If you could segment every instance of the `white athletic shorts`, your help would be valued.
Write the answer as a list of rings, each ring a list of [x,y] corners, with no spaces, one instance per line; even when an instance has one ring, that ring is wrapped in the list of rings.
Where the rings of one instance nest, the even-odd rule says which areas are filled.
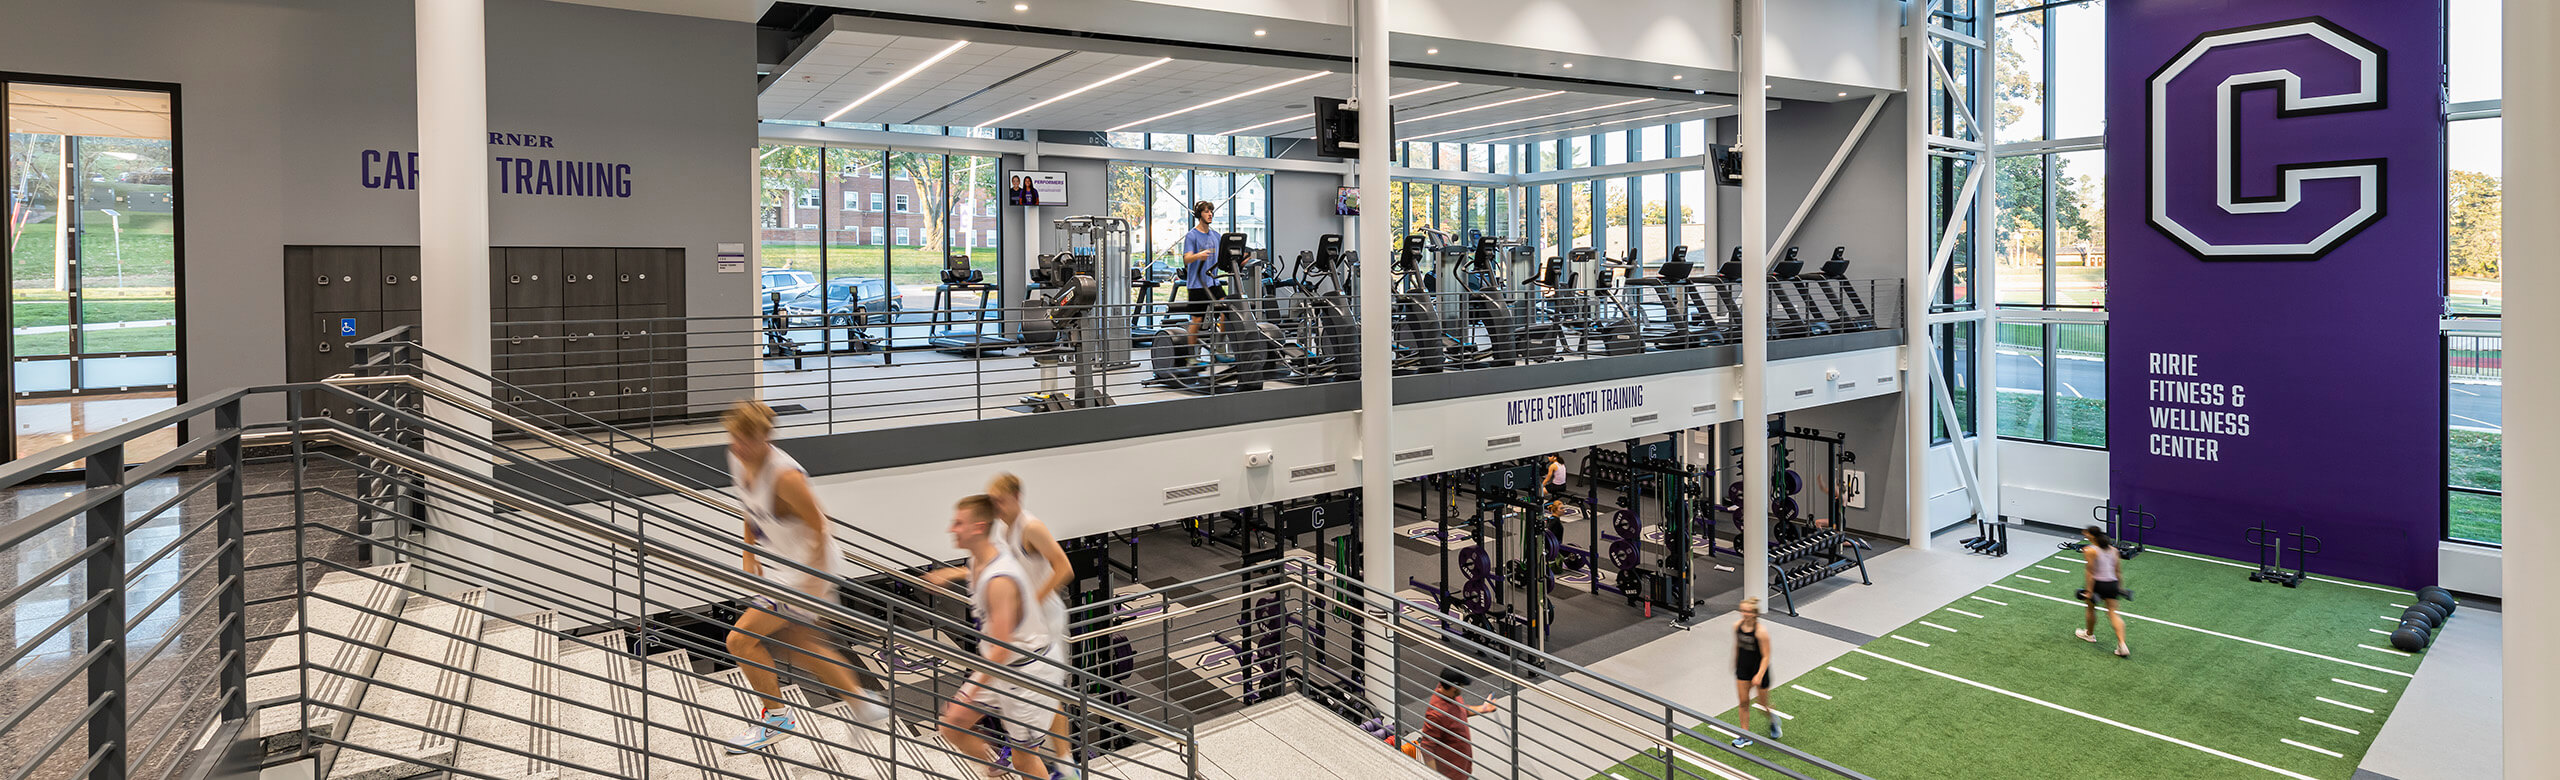
[[[1052,720],[1060,710],[1058,699],[1002,678],[994,678],[978,688],[969,702],[994,713],[1002,723],[1007,739],[1017,747],[1036,750],[1044,747]],[[1049,664],[1014,665],[1014,670],[1057,684],[1062,683],[1065,669]]]

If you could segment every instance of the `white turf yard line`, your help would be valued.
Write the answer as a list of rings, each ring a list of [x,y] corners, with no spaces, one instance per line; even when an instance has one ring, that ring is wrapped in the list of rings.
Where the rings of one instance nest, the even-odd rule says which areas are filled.
[[[2343,758],[2343,754],[2333,751],[2289,739],[2281,739],[2280,741],[2286,744],[2307,750],[2327,755],[2336,758]]]
[[[1945,610],[1957,614],[1979,619],[1983,618],[1982,615],[1951,607],[1946,607]]]
[[[2390,636],[2393,632],[2377,629],[2373,629],[2369,628],[2368,631],[2386,636]]]
[[[2120,611],[2123,617],[2136,619],[2261,646],[2268,648],[2331,661],[2406,678],[2414,678],[2414,674],[2348,660],[2313,652],[2191,626],[2151,617]],[[2075,606],[2084,606],[2085,603],[2007,587],[1993,583],[1992,587]],[[2396,651],[2386,651],[2405,655]]]
[[[2397,623],[2401,619],[2388,616],[2376,616],[2381,619]]]
[[[2411,608],[2410,605],[2396,604],[2390,604],[2391,608],[2407,609]]]
[[[2122,729],[2299,780],[2315,780],[2312,777],[2142,728],[1986,684],[1907,662],[1860,648],[1854,648],[1854,652],[1945,679]]]
[[[1952,633],[1961,633],[1956,629],[1927,621],[1919,621],[1919,624]]]
[[[2343,702],[2325,697],[2314,697],[2319,701],[2369,714],[2375,713],[2373,709]]]
[[[2072,573],[2066,569],[2038,564],[2034,567],[2060,573],[2067,574]]]
[[[2410,591],[2392,588],[2388,588],[2314,576],[2305,578],[2314,581],[2399,595],[2409,595]],[[2149,547],[2144,550],[2171,556],[2238,568],[2249,569],[2254,567],[2243,564],[2180,553],[2157,547]]]
[[[2365,644],[2359,644],[2358,646],[2365,649],[2392,654],[2403,657],[2413,657],[2411,653],[2396,650],[2377,647]],[[2414,675],[2406,675],[2412,677]]]
[[[2000,606],[2008,606],[2008,603],[1993,600],[1977,596],[1968,596],[1972,599],[1989,603]]]
[[[2332,678],[2333,682],[2378,693],[2389,694],[2388,690],[2382,688],[2337,678]]]
[[[1815,696],[1824,700],[1830,700],[1834,698],[1830,695],[1826,694],[1795,684],[1790,684],[1789,687],[1807,694]]]
[[[1867,681],[1867,677],[1841,669],[1835,666],[1826,666],[1825,668],[1845,676],[1861,681]]]
[[[1895,639],[1923,647],[1929,647],[1932,646],[1928,643],[1903,637],[1898,635],[1889,635]]]
[[[2018,574],[2018,578],[2047,584],[2051,584],[2051,580],[2035,577],[2030,575]]]
[[[2299,721],[2353,735],[2360,735],[2359,731],[2341,726],[2324,722],[2307,717],[2297,717]]]

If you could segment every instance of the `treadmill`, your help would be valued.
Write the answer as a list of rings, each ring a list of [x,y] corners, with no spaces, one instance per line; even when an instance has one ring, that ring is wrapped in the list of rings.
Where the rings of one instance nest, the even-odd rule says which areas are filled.
[[[1014,346],[1017,340],[1003,334],[1000,312],[996,309],[997,285],[986,280],[981,272],[971,267],[966,254],[952,254],[947,257],[940,284],[936,286],[930,345],[934,350],[975,357]],[[953,302],[956,293],[973,291],[979,293],[979,305],[971,312],[967,330],[960,329],[959,313]]]

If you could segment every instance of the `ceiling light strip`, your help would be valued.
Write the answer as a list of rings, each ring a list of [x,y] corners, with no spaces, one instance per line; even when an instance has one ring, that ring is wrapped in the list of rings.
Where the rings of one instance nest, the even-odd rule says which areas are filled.
[[[1506,120],[1471,127],[1420,135],[1406,137],[1402,140],[1418,141],[1430,138],[1485,129],[1504,125],[1553,119],[1569,115],[1629,106],[1655,101],[1655,98],[1641,98],[1622,102],[1586,108],[1551,113],[1545,115]]]
[[[1014,111],[993,118],[977,124],[974,128],[986,128],[1000,122],[1124,79],[1173,61],[1172,57],[1163,57],[1145,64]]]
[[[1612,120],[1564,128],[1539,130],[1499,137],[1479,140],[1471,143],[1490,143],[1532,136],[1565,133],[1608,125],[1642,121],[1727,108],[1730,105],[1717,105],[1701,108],[1683,110],[1643,116]]]
[[[1401,125],[1462,114],[1567,94],[1562,91],[1555,91],[1465,108],[1397,121],[1396,125]]]
[[[1298,116],[1271,121],[1227,131],[1220,135],[1237,135],[1249,131],[1292,122],[1312,122],[1315,114],[1309,113]],[[1388,97],[1392,101],[1458,86],[1460,82],[1452,81],[1399,93],[1393,93]]]
[[[1215,106],[1229,102],[1293,85],[1324,76],[1333,75],[1334,71],[1321,71],[1202,103],[1193,106],[1108,128],[1107,132],[1113,132]]]
[[[833,122],[848,112],[907,80],[969,45],[970,41],[963,40],[955,42],[931,57],[921,62],[824,118],[821,122]]]

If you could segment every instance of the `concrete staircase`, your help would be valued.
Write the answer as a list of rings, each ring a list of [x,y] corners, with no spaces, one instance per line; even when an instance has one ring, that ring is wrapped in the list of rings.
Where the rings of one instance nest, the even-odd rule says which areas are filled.
[[[477,588],[442,597],[423,594],[406,564],[326,575],[305,605],[314,634],[272,642],[252,666],[251,701],[260,704],[255,732],[271,753],[288,752],[314,734],[347,746],[323,748],[313,776],[339,780],[399,780],[443,774],[446,766],[485,776],[550,780],[593,778],[877,778],[977,778],[983,774],[939,737],[914,700],[894,726],[856,723],[847,706],[815,692],[786,687],[782,697],[795,708],[801,733],[755,753],[729,755],[726,741],[754,724],[762,703],[735,668],[699,676],[693,656],[678,650],[641,658],[626,654],[629,635],[615,631],[574,638],[561,634],[563,617],[546,611],[508,619],[483,609],[493,596]],[[300,692],[290,671],[306,649],[315,662],[308,674],[313,698],[351,711],[279,704]],[[338,641],[320,634],[342,634],[359,642]]]
[[[1196,731],[1199,757],[1198,776],[1201,780],[1445,780],[1421,761],[1406,756],[1303,696],[1292,694],[1201,724]],[[1156,770],[1180,768],[1179,757],[1154,748],[1144,748],[1095,763],[1096,774],[1135,780],[1181,780],[1179,773]]]

